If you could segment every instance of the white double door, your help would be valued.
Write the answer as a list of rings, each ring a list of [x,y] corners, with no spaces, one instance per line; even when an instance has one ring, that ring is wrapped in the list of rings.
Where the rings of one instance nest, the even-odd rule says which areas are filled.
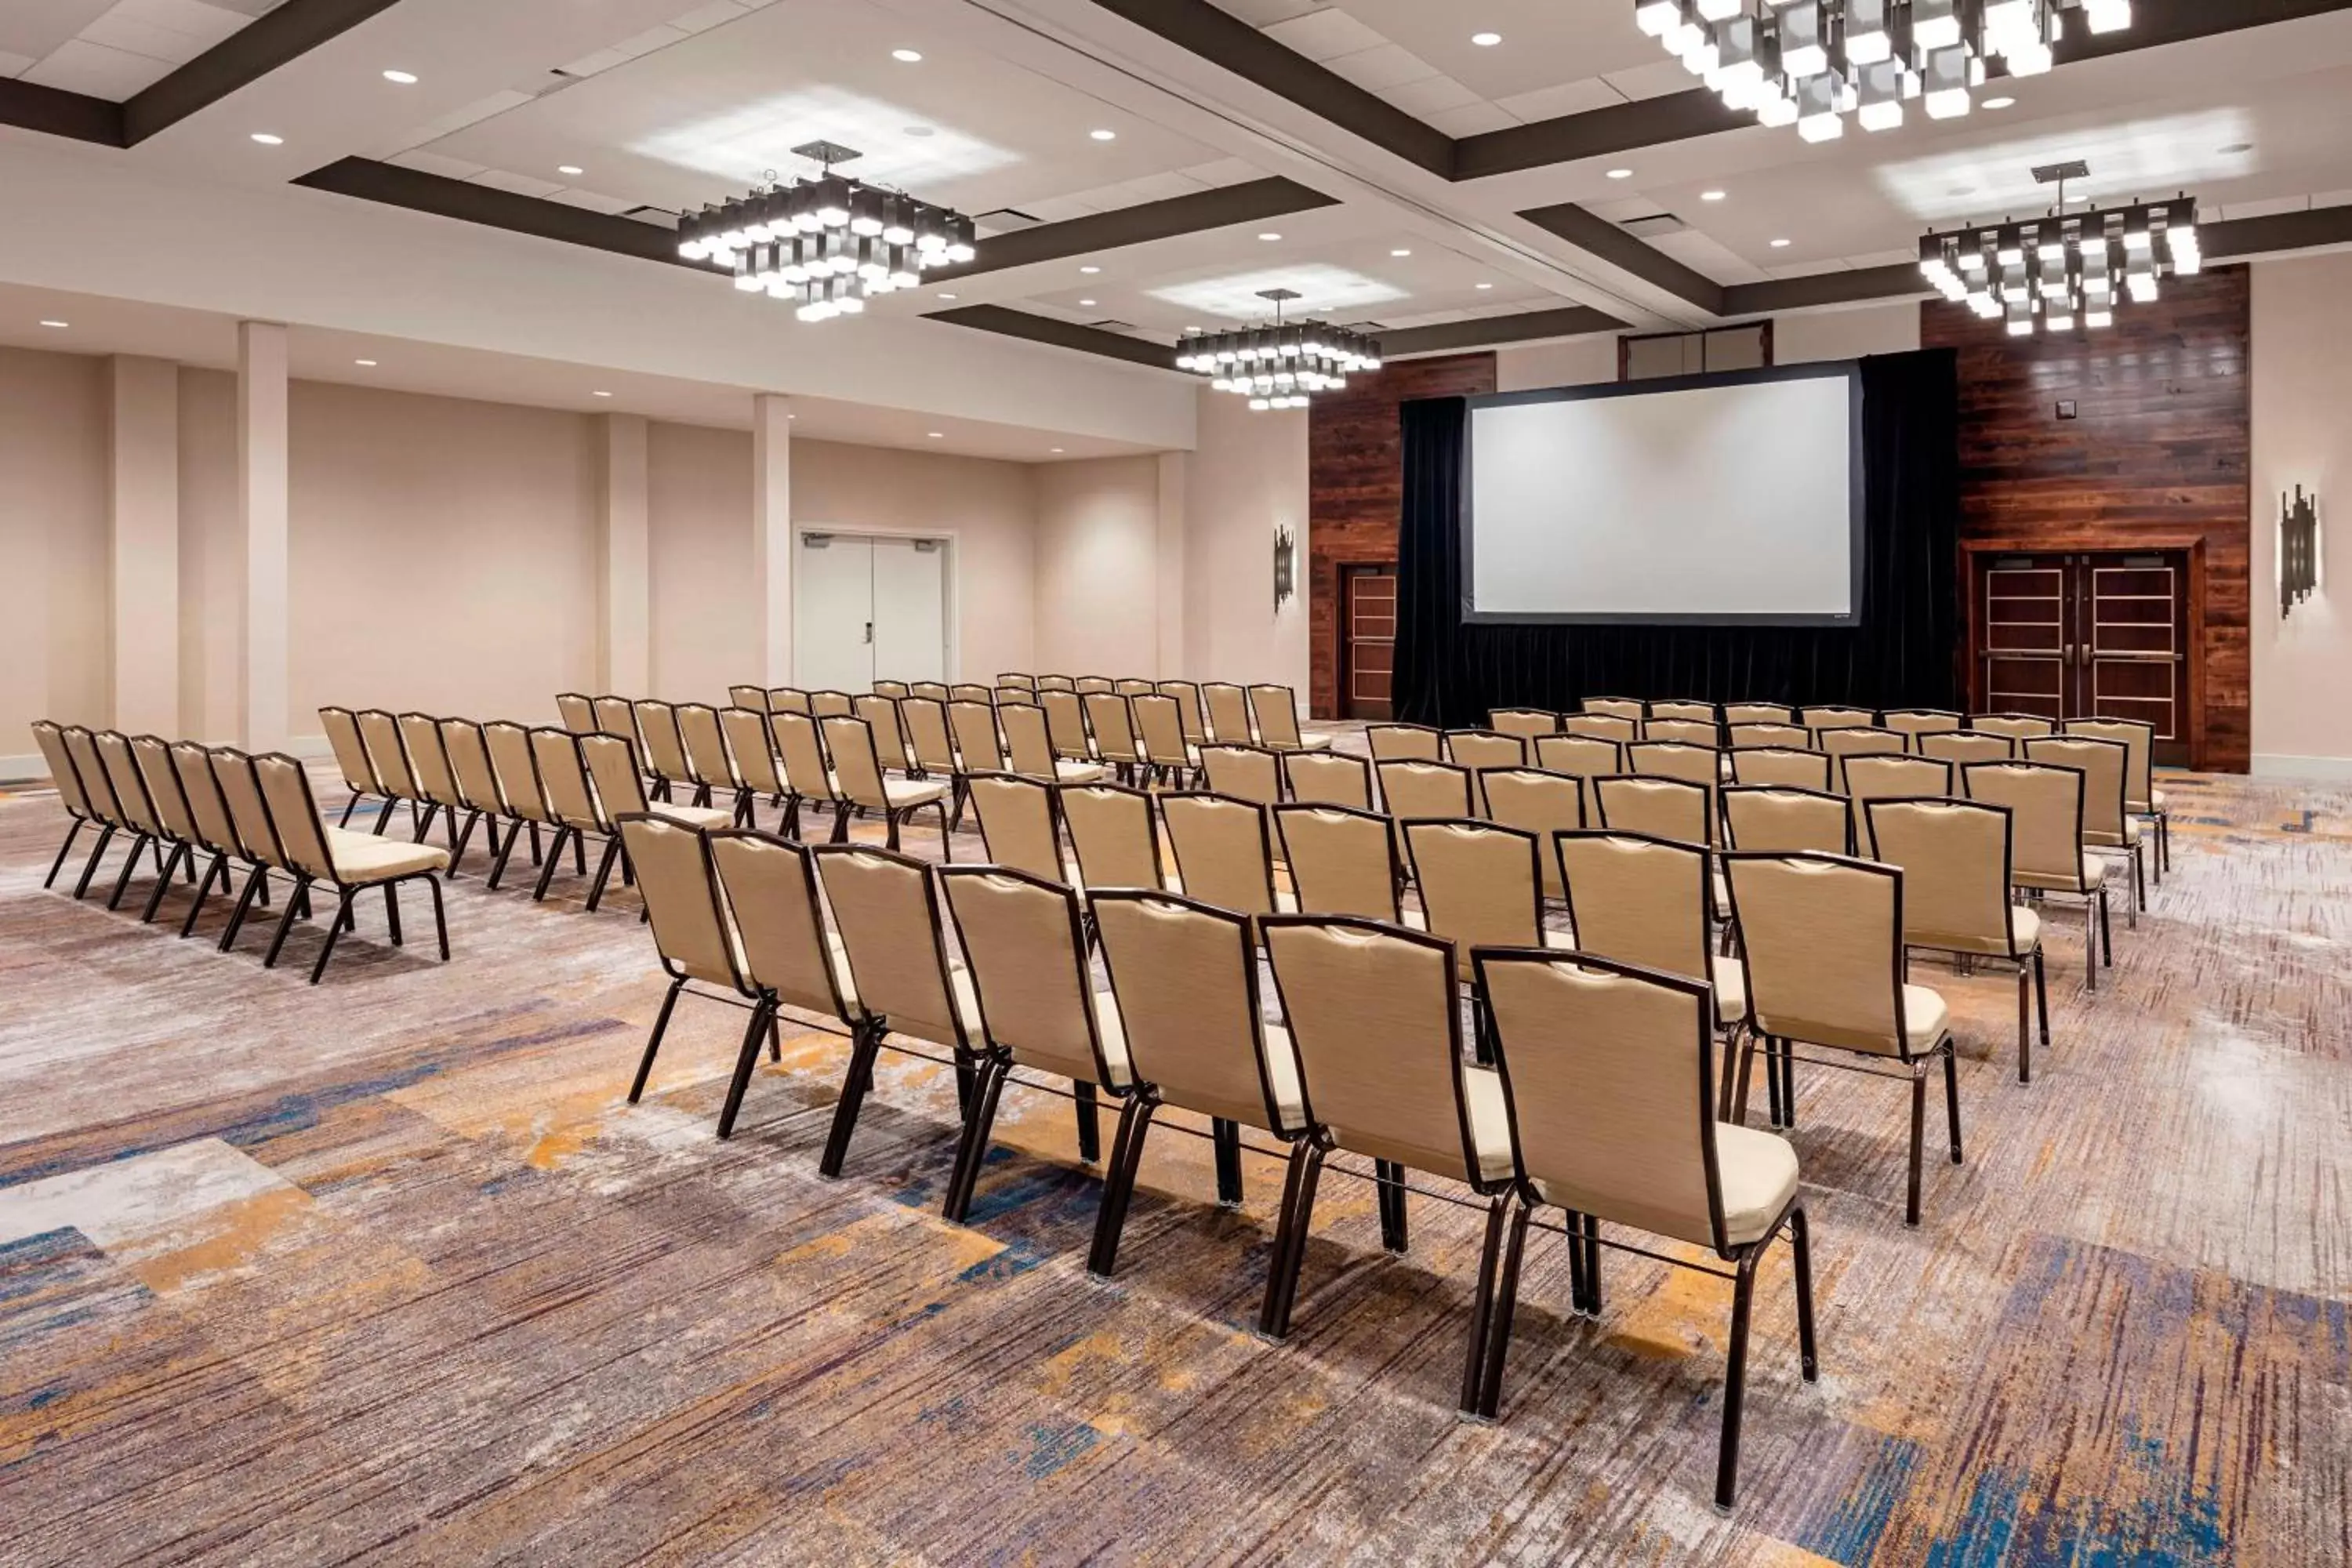
[[[795,683],[803,689],[864,692],[877,680],[945,681],[948,678],[948,542],[933,540],[806,531],[800,535],[794,575]]]

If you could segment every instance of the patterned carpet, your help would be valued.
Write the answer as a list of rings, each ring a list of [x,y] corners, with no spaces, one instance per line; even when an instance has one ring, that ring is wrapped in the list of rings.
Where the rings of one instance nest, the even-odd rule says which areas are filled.
[[[1928,1165],[1924,1228],[1903,1228],[1901,1088],[1808,1070],[1799,1147],[1816,1236],[1823,1380],[1800,1382],[1786,1253],[1761,1275],[1739,1514],[1710,1511],[1728,1289],[1642,1260],[1612,1260],[1602,1321],[1570,1316],[1564,1252],[1533,1245],[1500,1425],[1465,1425],[1453,1411],[1478,1237],[1474,1215],[1416,1199],[1410,1256],[1383,1255],[1370,1187],[1327,1180],[1290,1343],[1254,1338],[1280,1168],[1251,1155],[1244,1208],[1218,1210],[1206,1143],[1154,1140],[1114,1285],[1084,1273],[1096,1194],[1063,1101],[1013,1090],[969,1229],[935,1216],[952,1152],[953,1086],[930,1065],[887,1058],[840,1183],[814,1173],[845,1051],[811,1032],[758,1074],[732,1143],[711,1136],[741,1013],[684,1004],[644,1105],[622,1098],[662,989],[632,893],[591,917],[568,874],[545,905],[481,887],[479,853],[450,894],[454,963],[389,947],[375,903],[318,990],[301,984],[316,931],[264,973],[257,932],[229,956],[159,926],[39,889],[63,821],[46,795],[0,800],[0,1558],[14,1564],[1233,1562],[2041,1565],[2352,1563],[2352,791],[2174,778],[2178,863],[2095,998],[2082,993],[2078,927],[2053,939],[2053,1043],[2029,1089],[2015,1083],[2011,983],[1921,965],[1958,1017],[1969,1163]]]

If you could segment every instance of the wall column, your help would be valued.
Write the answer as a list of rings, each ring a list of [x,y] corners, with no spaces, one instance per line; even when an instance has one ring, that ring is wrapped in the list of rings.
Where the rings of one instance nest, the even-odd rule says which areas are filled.
[[[1173,451],[1159,457],[1156,545],[1157,620],[1156,674],[1160,679],[1189,679],[1185,573],[1188,532],[1186,525],[1192,454]]]
[[[287,328],[280,323],[240,321],[237,401],[238,541],[241,570],[238,580],[238,731],[243,744],[253,750],[285,749],[289,734],[289,464]]]
[[[649,565],[648,420],[642,416],[613,415],[601,417],[598,578],[599,602],[597,691],[636,698],[653,695]]]
[[[774,395],[754,395],[754,504],[752,559],[755,598],[755,649],[761,681],[771,687],[793,685],[793,569],[795,542],[793,532],[791,498],[791,452],[789,398]]]
[[[185,732],[180,717],[180,627],[178,421],[178,366],[169,360],[118,355],[110,363],[111,402],[109,487],[111,605],[112,723],[122,731],[176,739]]]

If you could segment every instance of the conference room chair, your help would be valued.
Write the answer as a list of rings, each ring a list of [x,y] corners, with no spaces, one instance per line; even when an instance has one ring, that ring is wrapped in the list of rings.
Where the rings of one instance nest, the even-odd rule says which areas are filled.
[[[250,756],[237,748],[220,746],[206,748],[206,764],[238,841],[246,847],[255,868],[232,910],[216,951],[231,951],[257,900],[266,899],[271,872],[286,877],[288,884],[278,937],[270,945],[269,957],[273,964],[290,921],[309,915],[310,902],[275,831]]]
[[[1633,742],[1641,739],[1642,720],[1620,713],[1586,711],[1561,715],[1560,730],[1565,735],[1593,738],[1622,744]]]
[[[1341,1150],[1373,1159],[1383,1246],[1399,1254],[1408,1247],[1407,1173],[1417,1171],[1463,1184],[1487,1201],[1486,1240],[1472,1305],[1461,1402],[1468,1408],[1476,1393],[1492,1305],[1494,1280],[1515,1168],[1501,1080],[1492,1070],[1464,1061],[1454,946],[1438,937],[1360,920],[1301,915],[1265,920],[1264,939],[1298,1063],[1305,1131],[1292,1141],[1289,1173],[1259,1325],[1262,1334],[1279,1341],[1287,1335],[1323,1165],[1330,1153]]]
[[[765,710],[770,713],[787,712],[812,714],[812,705],[809,692],[800,689],[785,687],[770,688],[766,693]]]
[[[1207,723],[1206,711],[1199,686],[1193,682],[1171,679],[1158,683],[1159,693],[1178,702],[1181,732],[1188,745],[1196,749],[1210,742],[1212,738]]]
[[[626,742],[615,736],[580,737],[576,750],[593,791],[596,825],[593,829],[615,841],[619,837],[614,826],[622,815],[645,815],[659,817],[698,831],[714,832],[732,826],[732,813],[724,807],[648,802],[637,765]],[[605,882],[601,870],[588,907],[593,910]],[[624,851],[621,865],[625,879],[633,872]],[[542,780],[551,777],[549,765],[541,765]],[[559,793],[551,787],[551,798]]]
[[[1111,681],[1110,689],[1118,695],[1131,699],[1141,696],[1157,694],[1157,684],[1153,680],[1138,678],[1123,678]]]
[[[2001,805],[1951,799],[1879,799],[1867,803],[1864,838],[1871,858],[1902,868],[1905,948],[1948,954],[1964,967],[1987,959],[2012,965],[2017,978],[2019,1082],[2031,1083],[2035,1011],[2042,1045],[2049,1045],[2049,1019],[2041,919],[2032,908],[2011,902],[2011,813]]]
[[[1968,717],[1967,726],[1969,730],[2005,736],[2016,741],[2054,734],[2058,727],[2052,718],[2036,714],[2010,712],[2006,713],[1973,714]]]
[[[1612,717],[1637,723],[1647,717],[1647,706],[1643,700],[1630,698],[1598,696],[1585,698],[1580,704],[1582,714]],[[1563,727],[1569,715],[1563,715]]]
[[[389,818],[391,798],[377,777],[355,714],[344,708],[331,705],[319,708],[320,721],[348,795],[338,826],[348,826],[352,814],[363,800],[373,798],[383,802],[373,830],[381,833]]]
[[[767,688],[751,685],[730,685],[728,689],[730,706],[747,709],[762,713],[768,710]]]
[[[1541,843],[1535,835],[1486,821],[1418,821],[1403,824],[1407,863],[1417,886],[1426,931],[1454,944],[1458,979],[1466,984],[1474,978],[1469,957],[1475,947],[1572,947],[1572,938],[1545,930],[1542,920]],[[1489,1059],[1484,1037],[1479,1042],[1479,1060]]]
[[[1866,755],[1900,756],[1911,751],[1906,738],[1897,732],[1871,726],[1834,726],[1815,730],[1815,747],[1833,759],[1833,787],[1844,790],[1844,762],[1849,758]]]
[[[946,717],[962,773],[1010,771],[999,727],[999,710],[985,702],[960,700],[947,705]]]
[[[656,782],[652,794],[654,799],[666,801],[679,797],[682,790],[691,805],[708,804],[695,796],[693,771],[688,759],[675,706],[666,701],[646,698],[632,704],[639,741],[638,760]]]
[[[1169,889],[1151,795],[1131,786],[1107,783],[1056,786],[1056,805],[1077,864],[1079,880],[1089,894],[1100,888]],[[1181,885],[1169,889],[1182,892]]]
[[[178,935],[189,937],[216,879],[224,893],[235,886],[240,868],[257,896],[267,900],[266,869],[238,835],[215,776],[208,749],[197,742],[183,741],[167,746],[170,763],[198,830],[197,842],[214,853],[198,885]]]
[[[1811,749],[1813,733],[1801,726],[1778,722],[1749,721],[1730,723],[1726,730],[1729,749],[1735,751],[1769,747],[1795,749]]]
[[[1711,798],[1721,786],[1724,776],[1724,753],[1713,747],[1680,742],[1645,740],[1624,747],[1629,770],[1637,775],[1682,781],[1705,788],[1710,795],[1709,826],[1716,826],[1717,816]]]
[[[1720,805],[1727,848],[1777,854],[1812,852],[1843,856],[1853,853],[1855,826],[1850,802],[1845,796],[1797,785],[1732,785],[1721,791]]]
[[[594,732],[597,729],[593,699],[583,693],[567,692],[558,694],[556,698],[560,721],[563,726],[576,733]],[[756,699],[757,689],[731,688],[731,691],[753,691]]]
[[[2011,761],[2016,757],[2017,742],[2011,737],[1992,732],[1962,730],[1958,731],[1934,731],[1915,736],[1915,750],[1920,755],[1962,766],[1971,763]]]
[[[993,689],[984,684],[971,683],[956,683],[949,686],[946,697],[938,700],[946,702],[974,702],[984,705],[992,705],[994,699]]]
[[[90,739],[100,768],[134,837],[107,908],[118,908],[139,866],[142,849],[150,855],[156,877],[142,923],[150,923],[173,873],[187,856],[183,843],[164,821],[140,771],[128,737],[110,730],[93,732]]]
[[[1824,752],[1793,745],[1734,749],[1728,755],[1734,784],[1748,786],[1781,785],[1830,793],[1834,779],[1833,760]]]
[[[1478,776],[1482,816],[1497,824],[1534,835],[1538,844],[1538,861],[1545,898],[1556,900],[1563,897],[1558,863],[1548,848],[1556,833],[1581,830],[1586,825],[1583,779],[1535,768],[1504,768],[1486,771]]]
[[[1807,1064],[1907,1080],[1911,1089],[1911,1129],[1906,1225],[1919,1224],[1927,1079],[1939,1059],[1943,1068],[1950,1160],[1957,1166],[1963,1159],[1956,1057],[1947,1005],[1937,991],[1905,981],[1904,873],[1894,866],[1831,856],[1736,853],[1726,858],[1726,869],[1747,960],[1751,1029],[1741,1056],[1736,1120],[1744,1120],[1747,1085],[1758,1044],[1766,1051],[1774,1126],[1795,1126],[1795,1046],[1801,1044],[1839,1054],[1802,1058]]]
[[[833,764],[835,784],[842,796],[833,837],[835,842],[847,838],[849,808],[879,813],[884,817],[887,847],[900,848],[902,825],[917,812],[929,807],[937,811],[943,858],[952,860],[952,834],[947,800],[950,785],[943,781],[889,776],[886,772],[869,721],[856,717],[833,717],[819,721],[825,752]]]
[[[82,725],[63,726],[62,742],[93,812],[110,831],[102,836],[76,889],[75,898],[82,898],[114,834],[131,834],[128,858],[109,908],[119,907],[121,890],[136,866],[140,852],[153,842],[134,822],[107,772],[93,732]]]
[[[810,716],[819,720],[831,717],[855,717],[855,698],[846,692],[827,689],[810,691]]]
[[[468,814],[452,847],[446,879],[454,880],[463,862],[476,826],[482,827],[488,853],[495,861],[499,853],[501,826],[512,823],[512,831],[522,830],[502,793],[480,723],[469,719],[449,718],[438,721],[443,753],[448,760],[459,798]]]
[[[1957,784],[1951,763],[1920,756],[1869,754],[1850,756],[1842,760],[1844,789],[1853,817],[1853,838],[1856,846],[1867,845],[1864,807],[1872,800],[1897,798],[1941,798],[1954,795]]]
[[[1802,708],[1799,722],[1812,731],[1856,728],[1875,728],[1877,716],[1872,710],[1843,705],[1822,705]]]
[[[1097,1087],[1124,1097],[1131,1084],[1125,1041],[1115,1003],[1095,991],[1079,894],[1068,886],[1003,867],[942,867],[938,873],[978,1002],[982,1042],[977,1073],[942,1213],[952,1223],[965,1222],[1005,1080],[1015,1067],[1070,1081],[1076,1107],[1079,1156],[1087,1163],[1099,1159]]]
[[[905,738],[898,697],[876,692],[853,698],[853,715],[866,722],[879,764],[915,776],[922,772]]]
[[[1739,958],[1711,952],[1712,868],[1707,852],[1695,846],[1630,833],[1584,830],[1557,835],[1552,846],[1556,870],[1564,887],[1577,952],[1705,984],[1711,988],[1711,1028],[1732,1034],[1747,1024],[1746,975]],[[1723,1082],[1728,1084],[1733,1058],[1727,1054]]]
[[[1431,727],[1399,723],[1378,723],[1368,726],[1366,735],[1370,755],[1375,763],[1394,761],[1416,761],[1439,762],[1444,760],[1444,731]]]
[[[1423,924],[1418,914],[1402,910],[1398,899],[1404,877],[1391,818],[1368,811],[1325,804],[1291,804],[1274,808],[1273,817],[1299,913],[1355,916],[1396,924]]]
[[[1058,691],[1076,694],[1076,679],[1071,676],[1057,674],[1041,674],[1035,678],[1034,689],[1041,695],[1049,691]]]
[[[1012,770],[1042,782],[1080,784],[1095,782],[1106,776],[1108,771],[1100,763],[1059,755],[1045,710],[1034,704],[1000,704],[997,713]],[[1075,695],[1064,694],[1074,703]]]
[[[584,874],[586,842],[593,836],[603,846],[587,897],[586,910],[597,910],[622,843],[612,812],[641,805],[642,791],[625,795],[600,792],[591,773],[586,739],[551,726],[530,731],[532,757],[556,829],[541,866],[532,900],[543,901],[568,840],[573,851],[575,871]],[[607,754],[634,773],[635,760],[626,751],[627,742],[614,737],[595,737]],[[709,807],[665,805],[670,809],[709,814],[716,820],[691,824],[698,828],[726,825],[730,814]]]
[[[1109,678],[1098,676],[1080,676],[1073,679],[1071,689],[1081,697],[1108,693],[1115,694],[1115,682]]]
[[[992,691],[991,700],[998,706],[1019,704],[1036,705],[1037,694],[1034,688],[1011,687],[1000,687]]]
[[[1714,749],[1721,745],[1723,736],[1720,728],[1711,721],[1654,717],[1644,721],[1642,739],[1648,742],[1674,742]]]
[[[1755,724],[1796,725],[1796,714],[1793,708],[1783,704],[1749,701],[1727,703],[1722,707],[1723,719],[1727,726]]]
[[[2027,763],[2075,768],[2083,774],[2082,844],[2097,854],[2120,856],[2129,875],[2127,924],[2134,929],[2146,899],[2145,822],[2126,810],[2129,755],[2125,743],[2076,734],[2028,738],[2020,742]]]
[[[1538,738],[1533,742],[1534,764],[1542,770],[1588,778],[1613,774],[1625,772],[1622,742],[1580,734],[1563,734]]]
[[[799,839],[812,836],[802,825],[802,813],[831,807],[835,813],[834,837],[836,841],[846,837],[849,806],[826,749],[822,720],[808,714],[779,712],[770,715],[770,729],[788,788],[784,837]]]
[[[1603,1222],[1713,1252],[1731,1271],[1643,1247],[1644,1256],[1731,1282],[1732,1296],[1715,1502],[1727,1514],[1736,1503],[1750,1322],[1759,1263],[1777,1238],[1788,1236],[1793,1267],[1801,1373],[1807,1384],[1819,1380],[1808,1217],[1800,1200],[1801,1163],[1787,1140],[1719,1119],[1705,984],[1600,957],[1564,958],[1541,952],[1481,952],[1478,982],[1494,1017],[1517,1198],[1499,1268],[1486,1354],[1470,1412],[1491,1420],[1497,1414],[1528,1229],[1539,1206],[1562,1209],[1570,1240],[1572,1308],[1599,1313],[1601,1226]]]
[[[1463,819],[1476,816],[1476,796],[1473,775],[1468,769],[1451,763],[1413,760],[1377,763],[1375,769],[1386,813],[1400,825],[1411,819]]]
[[[635,748],[641,760],[644,755],[644,743],[637,726],[634,704],[625,698],[608,695],[591,698],[597,731],[629,740]]]
[[[988,863],[1008,867],[1058,882],[1073,880],[1064,862],[1055,786],[1024,775],[1002,773],[973,773],[968,776],[968,801],[973,812]]]
[[[710,835],[666,817],[624,812],[614,823],[635,875],[661,968],[671,978],[626,1097],[629,1104],[639,1104],[679,997],[694,984],[704,988],[696,994],[749,1008],[750,1017],[738,1053],[738,1065],[719,1121],[719,1137],[729,1137],[762,1039],[780,1056],[771,1000],[746,974],[743,949],[713,868]]]
[[[1247,691],[1242,686],[1228,682],[1202,683],[1199,689],[1206,708],[1209,728],[1214,742],[1222,744],[1256,744],[1259,737],[1252,719]]]
[[[1037,677],[1024,672],[1009,671],[997,673],[994,685],[1000,689],[1008,688],[1034,691],[1037,689]]]
[[[438,718],[413,710],[396,717],[403,751],[407,759],[415,785],[425,805],[425,820],[417,837],[421,842],[437,813],[443,817],[446,837],[454,854],[461,831],[469,831],[473,825],[445,744]],[[460,816],[467,816],[461,830]]]
[[[1647,719],[1701,723],[1712,728],[1718,724],[1717,706],[1711,702],[1694,700],[1654,700],[1647,704]]]
[[[1328,735],[1303,733],[1299,725],[1296,692],[1286,685],[1257,684],[1247,689],[1248,708],[1259,744],[1283,752],[1328,750],[1332,741]]]
[[[1291,801],[1312,804],[1331,804],[1364,812],[1373,809],[1373,782],[1370,761],[1363,757],[1331,752],[1293,752],[1281,754],[1280,763],[1286,795]]]
[[[1188,742],[1183,732],[1181,705],[1175,698],[1150,691],[1128,699],[1152,781],[1175,787],[1186,787],[1199,765],[1198,752]]]
[[[1098,1279],[1111,1276],[1148,1134],[1163,1104],[1210,1118],[1219,1203],[1231,1208],[1244,1199],[1240,1128],[1251,1126],[1287,1142],[1307,1131],[1294,1049],[1286,1029],[1264,1021],[1253,923],[1244,915],[1161,892],[1118,889],[1092,896],[1090,906],[1133,1080],[1115,1135],[1087,1269]]]
[[[1210,792],[1248,800],[1263,807],[1271,807],[1283,800],[1281,754],[1268,749],[1251,745],[1221,742],[1201,748],[1202,771]]]
[[[371,709],[357,711],[354,716],[366,752],[370,768],[387,800],[383,811],[388,816],[394,803],[404,803],[409,806],[415,839],[421,842],[430,823],[406,753],[398,720],[390,711]]]
[[[115,827],[95,811],[66,748],[60,725],[45,718],[35,721],[30,726],[46,770],[59,796],[60,805],[69,817],[69,826],[42,887],[52,888],[84,826],[99,828],[98,851],[101,855],[111,839]],[[96,858],[89,863],[94,870]]]
[[[2126,773],[2126,811],[2128,816],[2148,822],[2156,837],[2154,861],[2157,882],[2160,887],[2164,871],[2169,868],[2169,819],[2166,796],[2153,786],[2152,752],[2155,737],[2154,726],[2147,721],[2101,718],[2079,718],[2066,721],[2062,732],[2067,735],[2114,742],[2126,745],[2128,752]]]
[[[869,693],[885,697],[896,700],[910,694],[907,683],[893,679],[877,679],[870,683]]]
[[[530,729],[511,721],[489,721],[479,727],[500,795],[515,826],[495,856],[485,887],[497,891],[517,845],[529,837],[535,866],[544,860],[541,827],[552,830],[560,826],[541,780]],[[602,731],[605,739],[619,741],[629,747],[633,768],[643,766],[635,758],[635,742],[625,736]]]
[[[273,967],[297,911],[308,908],[310,889],[320,886],[336,894],[336,908],[309,983],[319,984],[342,931],[353,925],[353,904],[363,892],[383,890],[389,932],[394,946],[404,945],[398,907],[398,889],[403,882],[424,881],[431,897],[441,961],[446,963],[451,955],[439,875],[449,860],[446,850],[420,842],[402,844],[373,836],[329,827],[319,812],[303,763],[288,755],[270,753],[244,759],[230,771],[238,790],[250,781],[258,787],[284,865],[295,880],[263,967]]]
[[[1963,715],[1952,711],[1924,709],[1887,710],[1883,715],[1882,726],[1912,738],[1912,749],[1916,752],[1918,737],[1929,734],[1963,731],[1965,721]]]
[[[1159,805],[1177,880],[1188,898],[1250,917],[1297,910],[1294,895],[1276,887],[1270,813],[1257,803],[1205,791],[1162,794]]]
[[[1598,826],[1613,831],[1633,832],[1705,848],[1717,842],[1717,787],[1677,777],[1651,774],[1628,774],[1596,778],[1588,783]],[[1719,898],[1713,910],[1720,917],[1725,907]]]
[[[863,1014],[865,1026],[855,1037],[819,1171],[827,1179],[838,1178],[881,1049],[887,1048],[937,1062],[930,1053],[888,1043],[895,1038],[943,1048],[957,1077],[960,1107],[968,1107],[978,1066],[972,1045],[982,1026],[970,977],[950,955],[935,874],[926,863],[867,845],[814,846],[811,852],[814,871],[831,910],[845,970],[844,994]]]
[[[739,826],[756,827],[756,798],[765,795],[780,812],[788,812],[789,787],[778,758],[767,712],[748,707],[731,706],[717,714],[719,725],[740,789],[733,818]]]
[[[1489,710],[1489,728],[1494,731],[1530,740],[1559,733],[1559,715],[1548,710],[1526,708],[1501,708]]]
[[[1522,737],[1491,731],[1456,730],[1444,732],[1445,760],[1475,774],[1487,768],[1525,766],[1528,759],[1527,742]]]
[[[172,849],[142,916],[142,923],[152,923],[159,910],[163,892],[168,889],[175,861],[184,868],[187,881],[195,882],[195,861],[200,855],[208,858],[204,887],[208,889],[213,877],[226,870],[223,847],[206,835],[178,777],[166,742],[155,735],[141,735],[126,740],[131,758]]]
[[[916,695],[900,701],[898,709],[911,759],[920,775],[949,782],[950,826],[961,821],[964,799],[964,763],[953,740],[947,703],[942,699]],[[989,721],[992,729],[992,712]]]
[[[1086,716],[1084,701],[1075,691],[1041,689],[1037,700],[1045,719],[1047,736],[1055,759],[1090,764],[1097,760]]]
[[[1111,690],[1087,693],[1083,698],[1087,727],[1094,739],[1096,757],[1108,766],[1120,782],[1132,784],[1139,782],[1149,758],[1137,731],[1129,699]]]

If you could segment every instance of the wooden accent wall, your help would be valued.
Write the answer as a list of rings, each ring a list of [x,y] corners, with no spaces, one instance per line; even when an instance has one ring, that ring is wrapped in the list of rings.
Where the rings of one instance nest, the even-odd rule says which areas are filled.
[[[1402,484],[1399,405],[1418,398],[1489,394],[1496,389],[1496,355],[1484,353],[1391,363],[1376,376],[1352,378],[1347,393],[1317,397],[1310,409],[1310,499],[1308,601],[1311,650],[1310,712],[1326,718],[1337,714],[1341,605],[1339,573],[1343,564],[1396,562],[1398,556]]]
[[[2193,766],[2243,772],[2250,764],[2251,274],[2242,266],[2166,281],[2155,304],[2122,304],[2110,329],[2020,339],[1940,300],[1922,304],[1922,345],[1959,351],[1963,547],[2021,551],[2189,550],[2191,560],[2191,742]],[[2074,401],[2077,418],[2058,418],[2058,403]]]

